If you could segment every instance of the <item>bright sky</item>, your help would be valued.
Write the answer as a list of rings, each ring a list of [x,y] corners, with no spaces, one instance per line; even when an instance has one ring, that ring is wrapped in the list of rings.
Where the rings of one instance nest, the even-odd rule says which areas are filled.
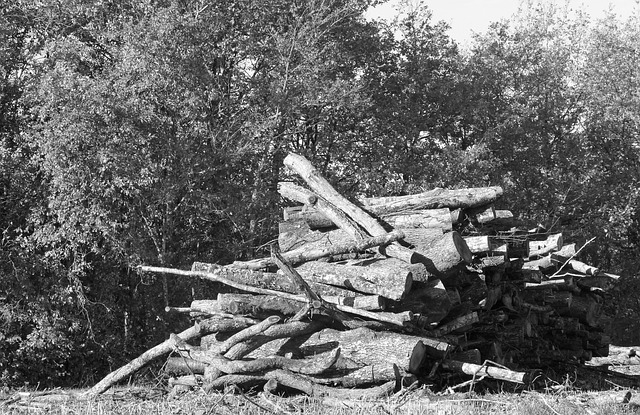
[[[461,45],[467,44],[470,40],[473,32],[483,33],[491,23],[509,17],[518,10],[520,0],[422,0],[433,11],[433,22],[444,20],[451,26],[449,35]],[[632,14],[635,8],[640,8],[640,0],[569,0],[573,7],[585,10],[594,18],[601,17],[610,7],[618,16],[628,16]],[[392,18],[396,13],[396,5],[400,2],[396,0],[391,0],[367,12],[371,18]],[[560,0],[560,4],[564,4],[564,0]]]

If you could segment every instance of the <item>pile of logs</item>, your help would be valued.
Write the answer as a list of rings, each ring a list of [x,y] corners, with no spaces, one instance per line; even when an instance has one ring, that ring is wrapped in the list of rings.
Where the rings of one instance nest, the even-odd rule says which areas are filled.
[[[278,184],[282,197],[299,205],[285,208],[277,245],[268,258],[225,265],[194,263],[191,271],[142,266],[142,271],[167,273],[213,280],[220,289],[216,299],[193,301],[189,307],[169,307],[166,311],[188,313],[198,322],[191,328],[174,336],[102,380],[90,392],[99,394],[155,357],[173,351],[165,366],[174,387],[222,388],[230,384],[245,388],[261,386],[270,391],[279,386],[311,394],[346,398],[383,396],[403,385],[425,382],[459,386],[485,378],[525,384],[535,380],[540,370],[559,361],[574,360],[578,365],[596,356],[608,356],[609,340],[599,325],[602,297],[618,277],[574,259],[579,251],[574,244],[564,245],[562,234],[547,232],[543,227],[523,228],[509,211],[494,208],[503,191],[498,187],[450,190],[438,189],[415,195],[362,199],[355,203],[340,195],[304,157],[289,153],[284,164],[300,176],[307,187],[288,182]],[[190,343],[200,337],[199,345]]]

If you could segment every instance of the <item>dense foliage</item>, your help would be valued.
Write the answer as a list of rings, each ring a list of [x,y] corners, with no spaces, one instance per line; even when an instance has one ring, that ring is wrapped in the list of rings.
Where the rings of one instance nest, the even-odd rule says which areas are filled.
[[[611,14],[600,20],[547,3],[527,2],[510,21],[496,23],[464,52],[448,37],[446,24],[433,22],[428,7],[414,5],[392,22],[373,22],[363,19],[371,0],[223,0],[219,1],[141,0],[0,0],[0,367],[0,385],[40,384],[45,386],[91,382],[135,353],[162,339],[176,323],[163,313],[164,305],[180,305],[205,294],[208,286],[199,282],[140,275],[135,268],[139,263],[187,268],[195,260],[223,263],[264,254],[264,245],[274,238],[279,206],[276,183],[287,176],[281,161],[288,150],[307,155],[345,194],[392,195],[434,188],[498,185],[505,187],[504,205],[524,219],[564,231],[573,242],[599,237],[585,252],[592,263],[632,277],[637,271],[640,241],[640,11],[627,20]],[[634,305],[620,305],[622,314]]]

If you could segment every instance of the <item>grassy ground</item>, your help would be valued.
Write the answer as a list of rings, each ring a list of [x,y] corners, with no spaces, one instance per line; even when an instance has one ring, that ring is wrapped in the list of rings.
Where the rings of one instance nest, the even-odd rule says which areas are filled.
[[[554,392],[526,391],[515,393],[500,393],[478,394],[474,393],[434,394],[425,389],[419,389],[384,400],[370,401],[336,401],[328,399],[313,399],[297,396],[285,398],[263,393],[245,394],[231,392],[208,394],[196,391],[173,397],[149,388],[120,388],[92,400],[79,400],[73,398],[78,392],[58,392],[37,396],[33,395],[29,397],[24,393],[19,401],[6,400],[0,403],[0,413],[13,414],[93,414],[97,415],[116,414],[128,415],[157,414],[185,414],[198,415],[219,414],[230,415],[293,414],[345,415],[392,414],[503,414],[507,415],[522,414],[542,415],[629,414],[640,414],[640,390],[615,390],[600,392],[580,392],[561,388]],[[628,403],[621,403],[626,396]]]

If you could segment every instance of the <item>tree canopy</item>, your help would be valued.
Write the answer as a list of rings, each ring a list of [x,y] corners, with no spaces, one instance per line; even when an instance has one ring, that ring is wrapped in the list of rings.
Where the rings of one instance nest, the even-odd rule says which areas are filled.
[[[447,24],[434,21],[427,5],[412,6],[392,22],[367,21],[363,14],[374,0],[334,0],[110,1],[0,0],[0,325],[0,384],[14,385],[32,382],[46,385],[82,383],[158,339],[172,320],[161,310],[205,293],[207,285],[170,278],[154,278],[136,273],[137,264],[188,267],[194,260],[222,263],[264,255],[266,244],[276,237],[280,203],[276,183],[289,176],[281,161],[289,150],[306,155],[345,195],[398,195],[441,187],[500,185],[505,189],[504,204],[524,220],[562,228],[577,242],[597,235],[599,243],[586,250],[594,263],[623,274],[636,273],[640,248],[640,13],[624,20],[612,13],[599,20],[548,2],[529,1],[510,20],[498,22],[476,37],[470,50],[463,52],[449,36]],[[86,372],[70,371],[81,361]]]

